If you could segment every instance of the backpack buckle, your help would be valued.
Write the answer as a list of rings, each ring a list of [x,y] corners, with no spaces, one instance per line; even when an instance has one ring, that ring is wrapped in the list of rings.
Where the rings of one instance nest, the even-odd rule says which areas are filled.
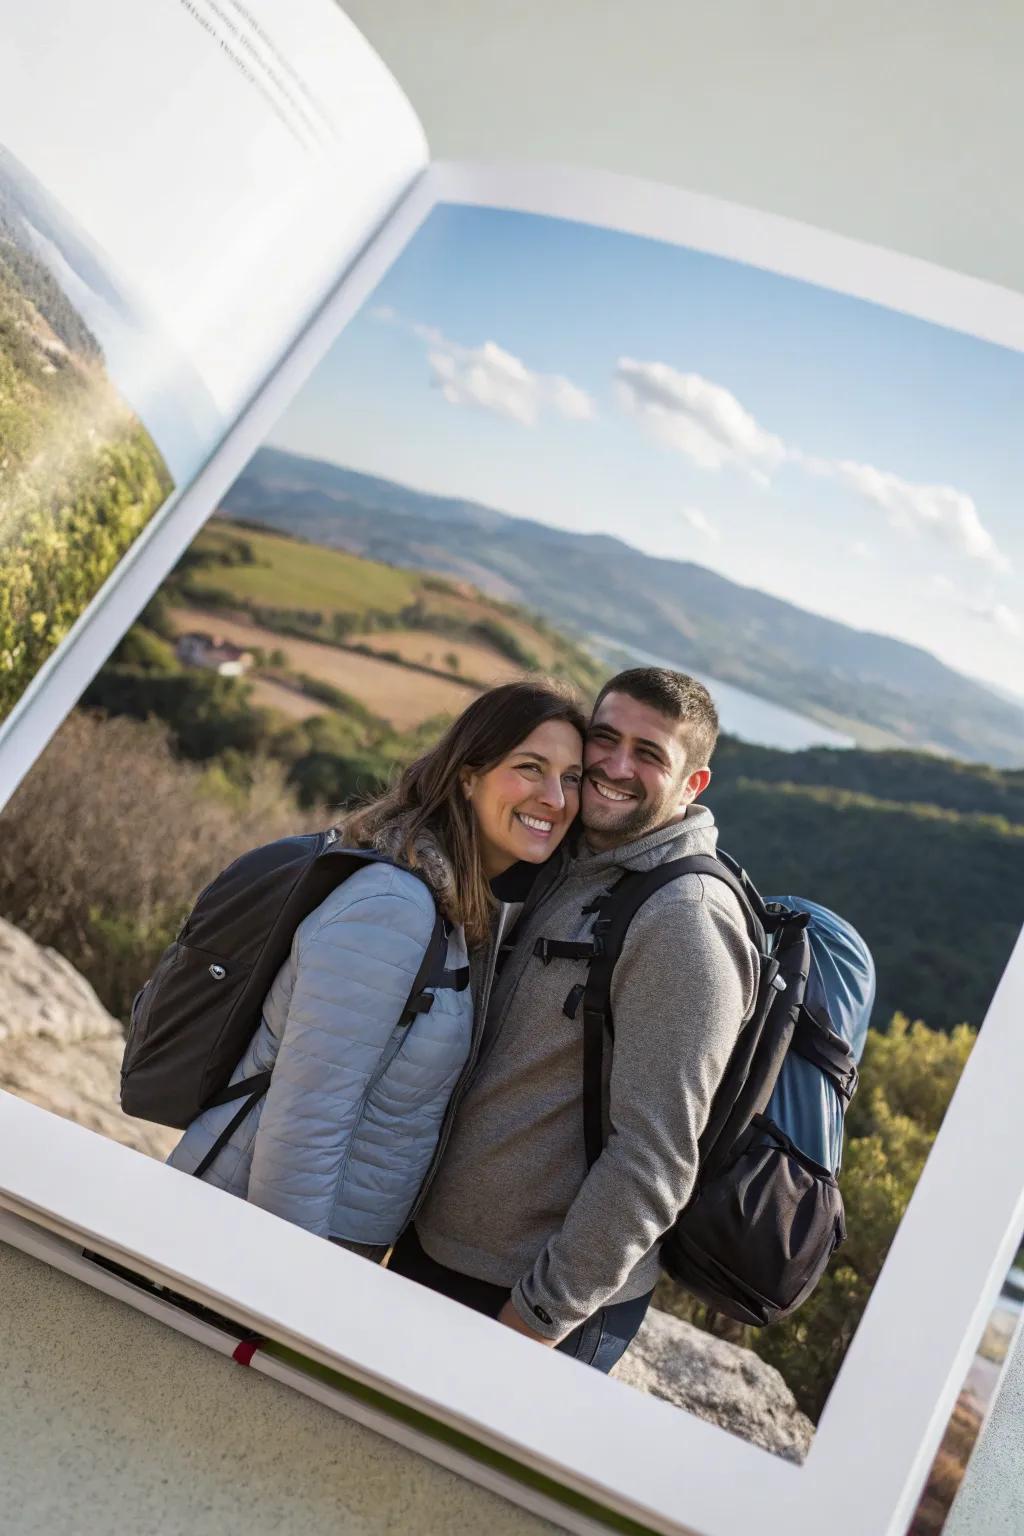
[[[585,960],[589,962],[604,953],[603,940],[599,937],[593,937],[584,941],[566,941],[541,938],[536,939],[532,954],[546,965],[554,959]]]
[[[569,1019],[574,1021],[585,992],[585,983],[577,983],[570,991],[563,1005],[563,1015]]]
[[[432,1008],[435,998],[433,992],[423,992],[410,1002],[398,1020],[398,1026],[403,1027],[410,1025],[419,1014],[429,1012]]]

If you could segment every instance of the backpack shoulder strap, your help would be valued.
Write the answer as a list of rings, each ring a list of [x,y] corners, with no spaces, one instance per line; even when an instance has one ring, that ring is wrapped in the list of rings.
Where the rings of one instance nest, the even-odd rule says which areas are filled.
[[[434,990],[447,989],[464,990],[469,981],[469,966],[450,971],[445,969],[449,926],[436,908],[433,929],[398,1023],[403,1026],[409,1026],[419,1014],[431,1011]]]
[[[454,970],[445,969],[449,926],[436,907],[431,934],[398,1022],[398,1026],[409,1027],[418,1015],[429,1011],[433,1003],[433,991],[441,989],[463,990],[469,985],[470,973],[468,965]],[[209,1100],[203,1109],[241,1099],[245,1099],[235,1116],[229,1121],[194,1171],[194,1177],[202,1177],[255,1105],[269,1089],[272,1071],[266,1070],[226,1088]],[[392,862],[371,855],[361,862]],[[354,869],[359,867],[358,856],[361,851],[355,851]]]
[[[605,1031],[613,1037],[614,1031],[610,1000],[612,976],[631,923],[639,909],[659,888],[690,873],[719,879],[733,891],[739,901],[752,942],[763,956],[766,949],[765,927],[754,901],[765,910],[749,880],[713,855],[694,855],[665,863],[647,872],[628,872],[601,901],[593,929],[594,945],[582,998],[583,1022],[583,1065],[584,1129],[588,1168],[597,1160],[603,1146],[603,1077],[602,1064]]]

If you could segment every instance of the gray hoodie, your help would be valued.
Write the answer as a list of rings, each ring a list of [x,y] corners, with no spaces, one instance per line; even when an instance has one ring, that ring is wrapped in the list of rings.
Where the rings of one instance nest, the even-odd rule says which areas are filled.
[[[420,1241],[431,1258],[458,1271],[511,1289],[514,1304],[531,1329],[558,1340],[604,1305],[645,1295],[657,1282],[659,1240],[691,1196],[697,1169],[697,1143],[739,1031],[754,1006],[759,964],[736,898],[722,882],[690,874],[665,885],[641,908],[630,928],[613,980],[614,1052],[605,1052],[610,1136],[599,1160],[587,1171],[582,1126],[582,1023],[562,1012],[567,994],[586,974],[585,961],[554,960],[546,966],[532,954],[537,938],[587,939],[595,917],[582,911],[625,870],[648,870],[670,859],[714,851],[718,836],[710,810],[691,805],[684,820],[622,847],[593,855],[585,848],[553,880],[539,903],[524,913],[511,953],[492,990],[478,1060],[461,1095],[444,1152],[415,1223]]]

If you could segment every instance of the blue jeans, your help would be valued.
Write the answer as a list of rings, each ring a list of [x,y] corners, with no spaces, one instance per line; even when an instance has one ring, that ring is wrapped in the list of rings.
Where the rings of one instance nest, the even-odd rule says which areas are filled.
[[[408,1228],[395,1245],[388,1264],[389,1270],[404,1276],[489,1316],[496,1317],[509,1297],[510,1289],[465,1275],[439,1264],[425,1252],[413,1228]],[[649,1292],[640,1298],[612,1304],[598,1310],[557,1345],[557,1349],[607,1374],[621,1357],[639,1329],[653,1294]]]

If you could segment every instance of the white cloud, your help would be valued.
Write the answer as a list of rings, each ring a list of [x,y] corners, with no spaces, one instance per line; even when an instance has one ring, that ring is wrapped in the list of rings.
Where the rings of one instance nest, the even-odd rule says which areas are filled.
[[[545,413],[578,423],[596,417],[596,404],[586,391],[562,375],[538,373],[491,339],[472,349],[450,339],[434,326],[406,319],[388,305],[369,311],[373,319],[402,328],[427,346],[432,380],[448,403],[486,410],[532,428]]]
[[[990,625],[1003,637],[1009,639],[1017,639],[1024,635],[1024,628],[1019,617],[1006,605],[999,602],[983,607],[975,607],[971,609],[974,617]]]
[[[413,321],[409,327],[413,335],[430,346],[438,346],[443,347],[447,345],[446,339],[440,329],[436,327]]]
[[[644,362],[622,356],[615,370],[622,406],[658,440],[686,456],[703,469],[717,470],[730,463],[740,465],[760,481],[767,479],[788,456],[784,442],[764,429],[728,390],[696,374],[684,374],[663,362]]]
[[[784,462],[800,468],[810,476],[837,480],[886,513],[891,524],[906,531],[927,534],[960,555],[1005,575],[1012,566],[984,525],[972,496],[951,486],[915,483],[866,463],[817,457],[767,431],[729,390],[695,373],[684,374],[667,363],[620,357],[614,372],[622,407],[657,440],[684,455],[702,469],[717,470],[728,464],[740,465],[758,482],[766,483]],[[862,539],[849,546],[858,559],[878,555]]]
[[[711,542],[717,543],[721,541],[721,536],[719,531],[711,522],[705,513],[697,507],[685,507],[682,513],[683,519],[696,531]]]
[[[558,375],[551,375],[547,379],[544,386],[549,396],[552,407],[560,414],[571,420],[587,420],[596,416],[596,406],[588,393],[565,377]]]
[[[930,577],[930,586],[935,594],[941,596],[953,596],[956,591],[956,585],[946,574],[936,573]]]
[[[595,415],[594,403],[587,393],[562,376],[541,374],[530,370],[521,360],[491,341],[478,348],[468,349],[449,342],[428,354],[433,376],[445,399],[453,405],[472,405],[512,419],[525,426],[533,426],[546,411],[575,422],[589,420]]]
[[[895,527],[928,534],[967,558],[982,561],[1003,573],[1010,571],[1010,564],[982,523],[973,499],[965,493],[948,486],[916,484],[870,465],[840,460],[831,471],[866,500],[882,509]]]
[[[870,561],[876,559],[876,551],[864,540],[857,539],[850,542],[848,546],[849,551],[856,559],[864,561]]]

